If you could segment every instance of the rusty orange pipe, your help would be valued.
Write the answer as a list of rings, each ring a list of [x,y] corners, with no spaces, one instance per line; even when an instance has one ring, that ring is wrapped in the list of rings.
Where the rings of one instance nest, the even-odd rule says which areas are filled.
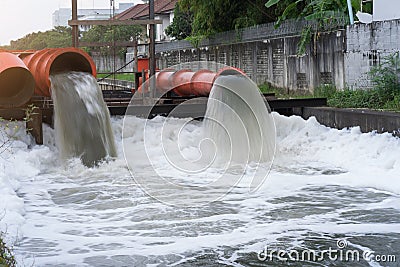
[[[188,69],[184,69],[176,71],[168,70],[162,71],[156,74],[156,88],[159,92],[163,93],[167,92],[171,90],[180,96],[188,96],[192,95],[199,96],[208,96],[216,79],[222,72],[226,73],[227,72],[237,73],[238,72],[245,75],[243,71],[239,69],[231,67],[223,68],[216,73],[209,70],[204,69],[194,72]],[[140,93],[142,90],[142,85],[139,89]]]
[[[187,69],[183,69],[177,71],[169,77],[171,77],[171,84],[174,91],[174,92],[180,96],[181,96],[191,95],[195,93],[192,91],[191,80],[195,73],[195,72],[192,71]]]
[[[51,96],[50,88],[51,84],[49,78],[51,74],[67,71],[78,71],[91,73],[94,76],[96,76],[96,67],[94,61],[87,53],[80,49],[69,47],[71,48],[57,48],[45,49],[34,52],[27,52],[25,53],[17,52],[33,75],[36,83],[35,94],[45,96]]]
[[[164,71],[163,71],[156,73],[156,87],[159,91],[164,92],[168,91],[171,89],[172,89],[171,81],[170,81],[169,77],[171,77],[174,72],[175,71],[166,70]]]
[[[27,103],[33,95],[34,91],[35,84],[34,77],[23,62],[18,56],[8,52],[0,52],[0,107],[3,108],[19,107]]]
[[[192,77],[191,81],[192,85],[192,91],[193,91],[195,95],[202,96],[208,96],[210,92],[214,82],[217,77],[218,73],[214,73],[214,72],[207,70],[203,69],[205,70],[200,70],[195,73]]]

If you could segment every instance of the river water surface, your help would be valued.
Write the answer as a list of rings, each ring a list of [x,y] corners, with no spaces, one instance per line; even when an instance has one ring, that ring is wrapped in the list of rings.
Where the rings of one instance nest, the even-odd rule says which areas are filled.
[[[246,182],[240,183],[223,197],[210,203],[191,207],[165,204],[147,195],[137,184],[126,166],[121,138],[124,118],[112,117],[112,127],[118,152],[117,158],[93,168],[86,167],[77,159],[60,162],[54,139],[54,131],[45,126],[45,146],[31,146],[31,140],[22,135],[13,154],[1,161],[4,174],[1,181],[17,192],[5,191],[2,197],[8,212],[3,221],[9,226],[9,235],[19,237],[15,249],[19,262],[27,266],[137,266],[351,266],[398,266],[400,262],[400,140],[388,134],[360,133],[359,129],[337,130],[322,126],[313,118],[306,121],[298,117],[286,117],[273,113],[277,129],[277,151],[271,171],[264,183],[254,192],[249,192]],[[191,121],[180,132],[187,137],[181,148],[189,154],[196,150],[191,141],[201,137],[201,122]],[[130,142],[138,145],[144,142],[143,129],[144,119],[126,118],[125,125]],[[158,141],[154,138],[147,151],[162,168],[162,152]],[[170,139],[176,141],[182,120],[170,118]],[[166,119],[159,117],[147,122],[149,132],[158,133]],[[295,252],[317,251],[319,258],[296,258]],[[181,177],[168,169],[170,175],[189,185],[196,182],[190,177]],[[146,175],[149,166],[141,165],[141,159],[137,159],[138,174]],[[320,253],[329,249],[342,251],[342,257],[336,252],[336,259]],[[205,179],[218,174],[218,169],[204,172]],[[359,253],[359,258],[344,258],[344,252]],[[249,165],[243,178],[251,175],[254,169]],[[180,194],[167,190],[164,194]],[[153,172],[148,172],[150,181]],[[268,164],[259,168],[270,168]],[[281,251],[280,255],[272,250]]]

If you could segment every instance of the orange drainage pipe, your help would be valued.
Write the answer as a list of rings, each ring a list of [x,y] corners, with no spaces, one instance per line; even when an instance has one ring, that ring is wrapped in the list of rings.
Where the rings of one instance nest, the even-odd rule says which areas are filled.
[[[35,92],[36,95],[49,96],[51,95],[50,88],[51,86],[49,78],[51,74],[67,71],[77,71],[90,73],[94,76],[96,76],[96,67],[94,61],[87,53],[80,49],[69,47],[71,48],[57,48],[45,49],[34,52],[26,51],[28,52],[16,52],[21,58],[33,75],[36,83]]]
[[[34,92],[35,82],[34,77],[23,62],[18,56],[8,52],[0,52],[0,108],[7,108],[18,107],[27,103],[31,98]]]
[[[188,69],[184,69],[176,71],[168,70],[162,71],[156,74],[156,87],[159,92],[163,93],[171,90],[180,96],[188,96],[192,95],[199,96],[208,96],[217,77],[223,73],[231,73],[233,74],[238,72],[245,75],[243,71],[239,69],[231,67],[221,68],[218,72],[213,72],[209,70],[204,69],[194,72]],[[142,85],[139,89],[140,93],[142,89]]]

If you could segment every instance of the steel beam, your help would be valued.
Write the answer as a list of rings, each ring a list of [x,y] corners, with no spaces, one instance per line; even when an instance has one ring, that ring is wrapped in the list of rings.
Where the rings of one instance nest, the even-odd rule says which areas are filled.
[[[76,24],[78,25],[69,25],[72,26],[72,46],[77,48],[79,45],[79,30],[78,26],[80,25]],[[72,20],[76,20],[78,19],[77,10],[77,0],[72,0]]]
[[[155,84],[156,65],[155,54],[155,24],[150,24],[149,29],[150,44],[149,45],[149,68],[150,88],[150,94],[151,98],[155,98],[156,91]],[[149,20],[154,20],[154,15],[155,17],[154,10],[154,0],[150,0],[149,3]]]
[[[150,106],[142,105],[135,106],[131,106],[127,109],[127,106],[115,106],[109,105],[109,108],[111,115],[124,115],[126,111],[128,110],[128,115],[143,116],[150,113],[149,117],[153,117],[156,115],[164,115],[168,114],[177,107],[179,106],[179,117],[199,117],[204,116],[206,110],[207,104],[203,103],[204,104],[166,104]],[[327,102],[326,98],[311,98],[307,99],[281,99],[271,100],[267,101],[271,109],[271,110],[280,112],[281,111],[289,114],[293,114],[292,108],[313,107],[317,107],[326,106]],[[290,109],[290,113],[286,111]],[[105,98],[105,99],[107,103],[107,98]]]

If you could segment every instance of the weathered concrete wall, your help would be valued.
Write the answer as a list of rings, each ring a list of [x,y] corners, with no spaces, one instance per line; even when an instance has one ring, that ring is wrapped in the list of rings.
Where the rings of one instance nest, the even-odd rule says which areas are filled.
[[[400,136],[400,114],[392,112],[383,112],[367,110],[353,109],[344,109],[324,107],[306,107],[294,110],[294,114],[299,115],[306,119],[314,115],[320,123],[329,127],[340,129],[351,127],[360,126],[360,130],[363,132],[368,132],[375,131],[379,133],[389,132],[396,136]]]
[[[343,52],[345,48],[345,30],[336,30],[332,32],[320,34],[314,43],[307,46],[305,56],[298,57],[297,53],[301,30],[309,24],[302,22],[296,23],[286,23],[276,30],[272,24],[267,24],[245,29],[239,35],[235,31],[218,34],[213,39],[204,40],[196,49],[188,41],[182,41],[159,44],[156,48],[159,69],[166,68],[181,63],[195,61],[213,61],[242,69],[252,80],[258,84],[267,82],[277,87],[286,88],[290,91],[309,91],[322,84],[333,84],[340,88],[344,88],[344,65]]]
[[[357,24],[346,27],[346,38],[347,48],[344,54],[345,76],[345,80],[348,87],[356,89],[359,88],[368,88],[372,87],[368,73],[372,67],[378,65],[387,56],[396,52],[400,51],[400,20],[392,20],[390,21],[384,21],[374,22],[370,24]]]
[[[302,90],[312,91],[314,87],[324,84],[333,84],[338,88],[371,88],[371,83],[368,74],[372,66],[380,64],[385,57],[396,52],[400,51],[400,20],[392,20],[390,21],[379,21],[368,24],[356,24],[347,26],[346,30],[334,30],[327,33],[319,34],[317,40],[307,47],[306,55],[300,58],[296,54],[298,41],[302,29],[309,24],[305,22],[286,23],[276,30],[271,23],[244,29],[240,34],[234,31],[217,34],[214,38],[205,40],[196,49],[187,41],[172,42],[156,45],[159,67],[164,68],[180,63],[199,60],[214,61],[243,69],[257,84],[268,82],[275,86],[285,88],[291,91]]]
[[[104,56],[97,53],[91,53],[91,56],[96,64],[97,72],[113,72],[113,71],[118,69],[125,65],[125,59],[117,56],[116,57],[110,56]]]

